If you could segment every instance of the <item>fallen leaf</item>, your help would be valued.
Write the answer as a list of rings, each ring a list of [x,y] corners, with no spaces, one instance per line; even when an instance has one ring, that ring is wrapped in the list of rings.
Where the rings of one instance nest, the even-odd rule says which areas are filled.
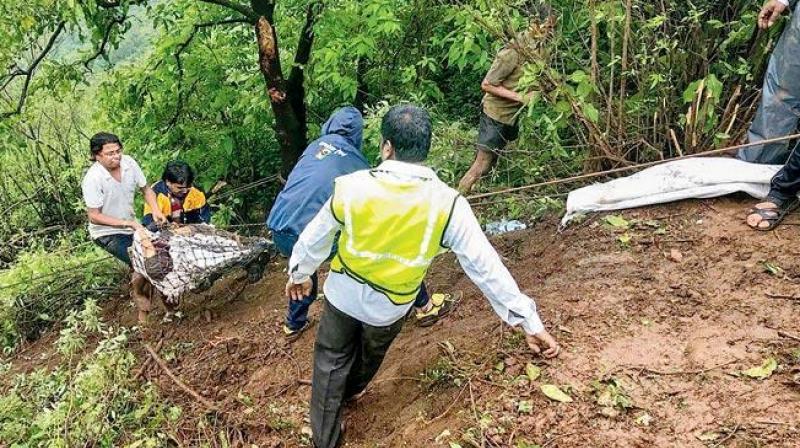
[[[459,443],[453,442],[449,442],[449,448],[464,448]]]
[[[447,429],[446,429],[440,433],[435,439],[436,444],[442,443],[443,440],[451,436],[451,432]]]
[[[521,441],[517,441],[516,448],[540,448],[540,445],[531,443],[525,440]]]
[[[605,222],[610,225],[614,227],[627,229],[630,225],[630,222],[626,220],[626,219],[619,215],[609,215],[605,217]]]
[[[439,344],[450,354],[455,354],[455,348],[453,344],[448,340],[443,341]]]
[[[543,394],[552,400],[565,403],[572,402],[573,400],[570,396],[565,393],[555,385],[547,384],[540,387]]]
[[[613,407],[604,407],[599,410],[600,414],[608,418],[612,419],[618,417],[620,413],[620,411]]]
[[[673,261],[679,263],[683,260],[683,256],[681,252],[679,250],[675,249],[671,249],[669,253],[668,258]]]
[[[541,368],[531,363],[527,363],[525,371],[527,376],[528,377],[530,381],[534,381],[540,377],[541,373]]]
[[[712,431],[708,431],[700,434],[696,436],[698,440],[703,441],[712,441],[717,440],[720,436],[720,434]]]
[[[649,426],[652,421],[652,416],[645,412],[635,418],[635,423],[642,426]]]
[[[763,261],[762,264],[765,272],[766,272],[774,276],[779,276],[783,275],[783,270],[781,267],[774,263],[769,261]]]
[[[742,372],[745,375],[752,378],[761,379],[765,379],[772,375],[772,374],[777,367],[777,361],[773,358],[770,357],[763,362],[760,366],[750,368]]]

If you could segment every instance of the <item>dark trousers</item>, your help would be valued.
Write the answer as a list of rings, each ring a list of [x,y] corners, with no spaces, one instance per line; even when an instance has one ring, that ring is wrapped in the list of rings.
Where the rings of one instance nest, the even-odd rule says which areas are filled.
[[[310,414],[314,446],[318,448],[335,448],[341,443],[341,411],[343,402],[364,390],[378,370],[389,347],[402,328],[404,318],[389,326],[377,327],[368,325],[338,310],[326,301],[320,322],[315,343]]]
[[[800,191],[800,143],[797,143],[790,154],[785,164],[776,174],[771,181],[771,186],[768,198],[780,201],[786,201],[797,196]]]

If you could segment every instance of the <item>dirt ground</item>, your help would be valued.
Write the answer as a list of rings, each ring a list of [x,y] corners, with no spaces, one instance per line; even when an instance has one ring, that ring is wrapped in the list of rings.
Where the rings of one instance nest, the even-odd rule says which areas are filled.
[[[799,300],[800,260],[800,226],[786,225],[773,232],[753,232],[742,223],[743,210],[752,202],[738,197],[709,201],[693,201],[619,213],[628,222],[615,228],[600,214],[557,234],[555,217],[526,230],[492,240],[524,292],[535,298],[546,325],[564,348],[559,359],[544,361],[528,351],[520,334],[502,324],[478,290],[463,273],[452,255],[441,256],[432,268],[428,284],[436,291],[463,290],[465,297],[449,317],[429,329],[406,325],[365,397],[347,410],[346,447],[649,447],[653,446],[710,447],[800,447],[800,338]],[[170,323],[153,323],[142,338],[160,352],[173,374],[221,410],[208,412],[153,363],[146,365],[142,377],[157,384],[163,395],[183,406],[185,415],[173,432],[177,441],[192,446],[204,440],[227,438],[233,446],[285,447],[308,446],[308,406],[314,331],[290,345],[283,340],[279,327],[284,310],[282,261],[274,263],[265,279],[251,286],[230,278],[204,294],[188,298],[182,306],[183,318]],[[135,315],[125,300],[108,305],[105,318],[129,326]],[[777,369],[765,379],[753,379],[741,373],[771,358],[777,361]],[[539,390],[544,383],[558,386],[574,400],[565,404],[551,400]],[[541,376],[532,382],[525,373],[528,362],[541,368]],[[136,344],[142,360],[148,355]]]

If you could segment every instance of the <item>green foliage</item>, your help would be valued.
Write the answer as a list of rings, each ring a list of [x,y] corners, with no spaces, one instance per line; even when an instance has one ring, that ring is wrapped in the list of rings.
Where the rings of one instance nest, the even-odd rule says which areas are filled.
[[[429,390],[432,390],[451,387],[454,385],[459,386],[462,380],[461,374],[448,358],[442,356],[434,365],[428,368],[421,374],[423,382]]]
[[[591,385],[594,391],[596,402],[601,408],[601,413],[608,417],[615,417],[621,412],[625,411],[633,406],[633,402],[622,385],[622,382],[615,378],[611,378],[603,381],[598,380],[593,381]]]
[[[181,410],[162,401],[151,385],[142,386],[134,378],[135,357],[128,348],[130,334],[125,330],[116,330],[101,322],[98,315],[99,309],[94,301],[87,301],[82,311],[70,313],[56,345],[65,362],[52,370],[40,369],[28,374],[19,374],[14,377],[12,387],[0,397],[0,440],[11,446],[100,446],[156,447],[167,445],[166,428],[180,416]],[[87,348],[86,339],[100,337],[95,349]]]
[[[11,269],[0,271],[0,345],[9,350],[22,338],[33,339],[52,322],[61,320],[69,311],[89,298],[104,297],[118,290],[124,274],[120,264],[92,243],[78,237],[63,240],[60,245],[48,250],[35,249],[22,253]]]

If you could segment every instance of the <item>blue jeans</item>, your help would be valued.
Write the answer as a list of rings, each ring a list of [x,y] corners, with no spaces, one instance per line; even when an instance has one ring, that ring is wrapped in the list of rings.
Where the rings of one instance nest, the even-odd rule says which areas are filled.
[[[311,304],[316,299],[318,292],[318,275],[316,271],[311,275],[312,285],[311,293],[300,300],[288,299],[288,307],[285,322],[286,326],[291,330],[297,330],[303,327],[308,321],[308,311]],[[273,242],[281,255],[287,258],[291,257],[292,250],[299,237],[291,232],[273,230],[272,233]],[[421,286],[420,291],[414,303],[414,307],[421,308],[427,305],[429,296],[424,282]],[[337,249],[335,243],[332,249],[331,256],[335,254]]]
[[[132,266],[132,264],[127,250],[132,246],[133,238],[133,234],[113,234],[111,235],[101,236],[94,240],[95,243],[113,256],[129,266]]]

